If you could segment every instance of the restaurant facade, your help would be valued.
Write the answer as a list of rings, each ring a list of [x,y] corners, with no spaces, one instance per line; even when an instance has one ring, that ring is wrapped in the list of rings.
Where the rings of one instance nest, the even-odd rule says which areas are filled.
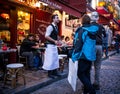
[[[16,45],[20,44],[25,37],[27,35],[30,33],[39,34],[41,40],[44,44],[45,40],[44,36],[46,28],[51,22],[51,18],[50,20],[52,14],[58,14],[60,19],[59,28],[59,35],[71,36],[70,35],[74,29],[75,28],[79,25],[79,20],[78,20],[85,12],[86,14],[86,1],[84,0],[77,0],[77,2],[72,0],[7,0],[5,1],[1,0],[0,3],[0,37],[8,46],[12,48],[16,48]],[[16,53],[11,53],[9,59],[10,63],[16,62]],[[70,20],[76,18],[74,19],[79,18],[76,20]]]

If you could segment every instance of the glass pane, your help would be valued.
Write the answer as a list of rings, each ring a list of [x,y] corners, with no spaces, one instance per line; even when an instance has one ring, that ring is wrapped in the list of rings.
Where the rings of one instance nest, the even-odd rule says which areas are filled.
[[[9,24],[9,18],[10,20],[9,14],[5,13],[0,13],[0,40],[1,38],[3,42],[8,43],[6,42],[10,41],[10,37]]]
[[[17,40],[19,45],[21,42],[22,42],[26,35],[28,35],[28,34],[30,30],[30,13],[29,13],[22,11],[18,11],[18,22],[17,29],[18,39]]]

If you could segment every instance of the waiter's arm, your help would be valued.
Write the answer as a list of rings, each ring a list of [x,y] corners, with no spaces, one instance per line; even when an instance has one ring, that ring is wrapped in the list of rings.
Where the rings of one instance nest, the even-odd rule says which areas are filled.
[[[55,43],[56,45],[57,43],[57,41],[48,36],[45,36],[46,39]]]

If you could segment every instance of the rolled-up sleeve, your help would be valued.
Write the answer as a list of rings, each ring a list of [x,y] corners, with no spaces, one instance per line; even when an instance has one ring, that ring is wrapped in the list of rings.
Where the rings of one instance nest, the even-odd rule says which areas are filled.
[[[50,36],[51,32],[52,34],[53,28],[50,24],[46,29],[45,37],[48,36]]]

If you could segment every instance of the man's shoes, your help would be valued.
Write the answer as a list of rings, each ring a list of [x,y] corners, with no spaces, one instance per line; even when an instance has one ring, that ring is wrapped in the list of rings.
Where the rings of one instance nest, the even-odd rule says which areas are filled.
[[[94,89],[96,90],[100,90],[100,85],[96,84],[93,84]]]

